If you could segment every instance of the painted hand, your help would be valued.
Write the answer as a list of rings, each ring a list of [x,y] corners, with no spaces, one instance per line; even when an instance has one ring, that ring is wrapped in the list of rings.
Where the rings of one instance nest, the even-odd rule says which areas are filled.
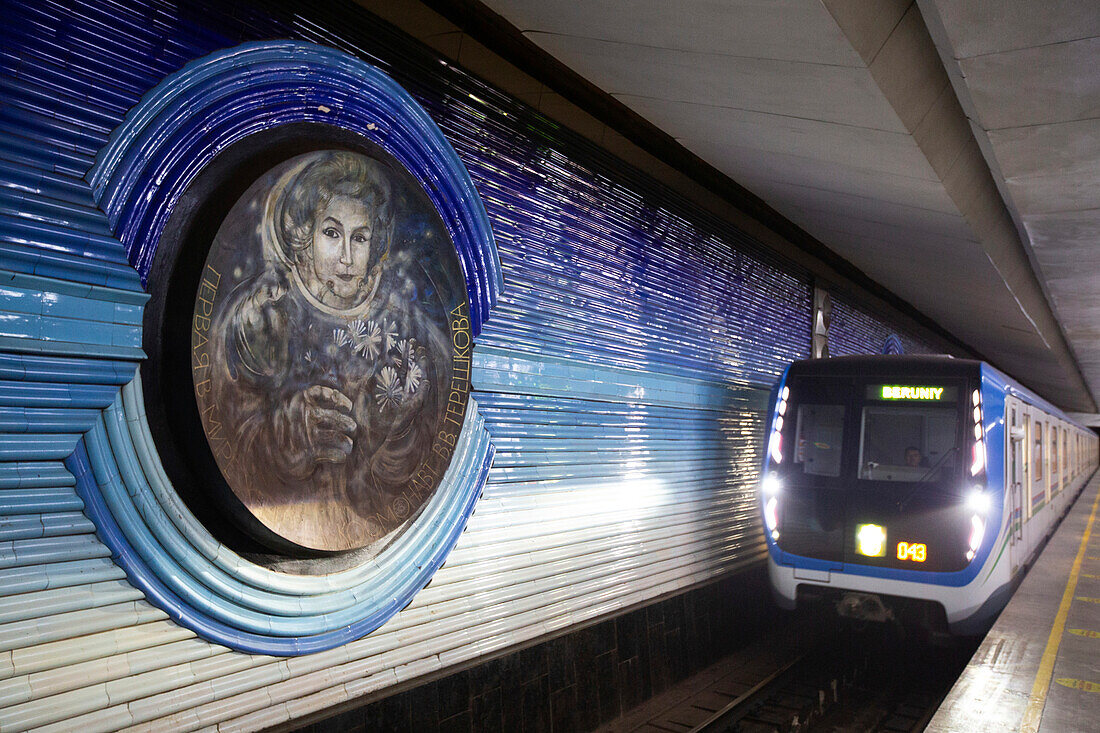
[[[301,405],[310,457],[314,463],[342,463],[347,460],[354,446],[354,438],[358,425],[350,415],[352,407],[352,401],[338,390],[323,385],[314,385],[300,393]]]
[[[271,377],[276,372],[277,365],[286,361],[286,341],[287,325],[284,310],[277,304],[286,294],[286,285],[277,281],[264,284],[249,296],[242,305],[239,312],[239,327],[236,333],[236,351],[243,364],[254,373]]]

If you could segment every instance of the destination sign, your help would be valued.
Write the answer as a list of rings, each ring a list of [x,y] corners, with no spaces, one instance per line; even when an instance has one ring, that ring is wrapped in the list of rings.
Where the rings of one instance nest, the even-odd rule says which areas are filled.
[[[872,399],[935,402],[944,402],[955,401],[957,394],[957,387],[950,387],[907,385],[868,385],[866,398]]]

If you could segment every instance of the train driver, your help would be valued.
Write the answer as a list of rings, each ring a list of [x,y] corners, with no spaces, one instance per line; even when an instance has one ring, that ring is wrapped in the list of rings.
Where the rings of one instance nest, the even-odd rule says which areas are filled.
[[[906,447],[905,454],[905,464],[910,467],[919,467],[926,466],[927,462],[919,448],[914,446]]]

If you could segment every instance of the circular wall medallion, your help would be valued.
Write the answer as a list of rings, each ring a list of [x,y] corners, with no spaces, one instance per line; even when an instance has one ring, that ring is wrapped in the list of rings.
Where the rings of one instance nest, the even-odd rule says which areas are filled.
[[[453,358],[464,353],[471,342],[465,285],[453,243],[435,208],[411,175],[384,151],[319,150],[291,158],[271,168],[248,188],[221,223],[202,270],[193,306],[190,357],[194,393],[205,439],[228,486],[250,518],[288,542],[310,550],[334,551],[383,546],[414,518],[434,492],[451,459],[469,389],[452,389]]]
[[[405,607],[443,563],[464,529],[485,484],[495,450],[470,389],[473,344],[504,283],[486,211],[467,171],[438,126],[408,93],[378,69],[341,51],[295,40],[249,43],[196,59],[149,90],[99,154],[89,176],[97,201],[147,287],[143,340],[148,360],[67,461],[88,514],[130,582],[173,619],[211,641],[251,653],[294,655],[329,649],[367,635]]]

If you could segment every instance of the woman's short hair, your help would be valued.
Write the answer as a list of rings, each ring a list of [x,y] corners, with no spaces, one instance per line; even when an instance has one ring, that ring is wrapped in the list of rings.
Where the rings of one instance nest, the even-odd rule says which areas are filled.
[[[290,262],[299,262],[303,253],[308,252],[313,240],[317,212],[337,196],[346,196],[362,202],[374,218],[371,254],[372,264],[389,249],[393,222],[392,189],[388,179],[388,171],[382,163],[358,153],[339,151],[332,151],[317,155],[316,159],[308,163],[289,183],[281,195],[276,210],[279,244]]]

